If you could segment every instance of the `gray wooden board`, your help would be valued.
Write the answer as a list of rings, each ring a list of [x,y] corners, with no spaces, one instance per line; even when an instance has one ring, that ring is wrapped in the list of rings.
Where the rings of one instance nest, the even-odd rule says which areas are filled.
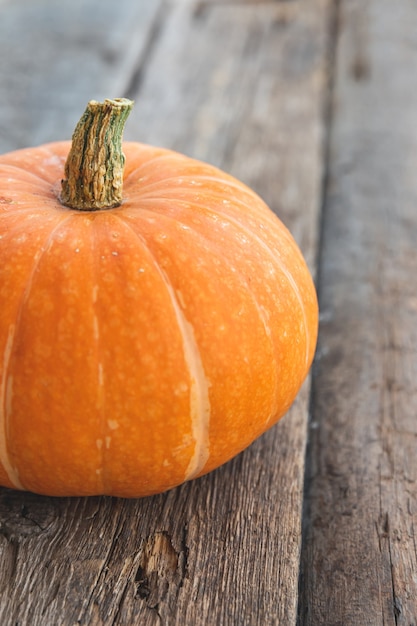
[[[120,96],[127,88],[136,67],[146,53],[156,27],[161,6],[160,0],[141,0],[137,3],[130,0],[103,0],[99,3],[95,0],[4,0],[0,10],[0,152],[70,137],[75,125],[88,100]]]
[[[326,78],[327,16],[330,3],[326,0],[236,4],[168,3],[162,13],[155,2],[134,2],[10,0],[1,6],[0,34],[2,86],[0,151],[68,136],[89,98],[114,97],[116,89],[135,97],[137,104],[125,137],[172,147],[223,167],[254,187],[292,229],[314,272],[322,170],[322,112]],[[303,481],[309,390],[309,381],[286,418],[237,458],[210,475],[162,495],[133,502],[110,498],[54,499],[2,490],[0,498],[0,624],[171,624],[186,625],[296,624]]]
[[[387,0],[341,1],[329,177],[326,201],[320,282],[322,322],[314,386],[305,549],[301,624],[345,626],[385,625],[408,626],[417,624],[417,265],[416,245],[417,239],[417,5],[403,0],[393,4]]]

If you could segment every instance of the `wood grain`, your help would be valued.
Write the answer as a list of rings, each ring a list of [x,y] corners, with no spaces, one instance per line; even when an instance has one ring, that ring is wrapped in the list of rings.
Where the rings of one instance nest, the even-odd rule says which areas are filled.
[[[417,454],[417,386],[417,256],[414,250],[417,238],[417,175],[417,93],[413,85],[417,72],[416,23],[417,7],[407,2],[368,1],[341,2],[329,175],[325,209],[320,288],[322,323],[314,385],[306,530],[303,564],[301,624],[410,626],[417,623]]]
[[[0,10],[0,83],[2,87],[0,97],[0,148],[2,152],[64,138],[70,138],[75,125],[88,100],[119,96],[125,92],[138,63],[145,59],[157,28],[161,6],[161,0],[118,0],[117,4],[108,0],[103,0],[100,4],[95,0],[77,0],[58,2],[54,0],[4,0]]]
[[[9,60],[1,69],[7,95],[1,98],[0,151],[68,136],[70,120],[76,120],[90,97],[100,98],[120,89],[136,98],[137,106],[125,138],[163,144],[224,167],[256,188],[292,229],[314,270],[321,182],[322,106],[326,74],[327,1],[230,5],[216,4],[201,11],[198,4],[168,4],[163,12],[157,10],[156,2],[76,0],[66,2],[10,0],[3,5],[0,26],[1,56],[9,50]],[[4,490],[0,493],[0,623],[36,626],[48,624],[175,625],[296,624],[304,464],[309,396],[309,381],[284,420],[237,458],[210,475],[162,495],[135,502],[109,498],[55,499]],[[101,11],[111,25],[102,24]]]

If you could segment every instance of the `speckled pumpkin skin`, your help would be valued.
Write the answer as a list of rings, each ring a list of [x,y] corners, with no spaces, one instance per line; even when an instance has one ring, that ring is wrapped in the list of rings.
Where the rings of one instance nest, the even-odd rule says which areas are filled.
[[[60,142],[0,156],[0,484],[50,495],[108,494],[134,498],[160,492],[212,470],[239,453],[279,419],[290,407],[311,365],[317,340],[318,308],[313,282],[304,260],[290,233],[257,195],[235,179],[213,167],[169,151],[135,143],[124,143],[126,162],[123,204],[116,208],[88,213],[62,207],[57,196],[70,143]]]

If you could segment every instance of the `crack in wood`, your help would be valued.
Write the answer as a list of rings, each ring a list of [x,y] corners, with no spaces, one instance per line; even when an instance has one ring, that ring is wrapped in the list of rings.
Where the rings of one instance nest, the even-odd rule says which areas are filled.
[[[159,613],[159,606],[163,603],[169,592],[171,596],[176,594],[172,592],[172,586],[178,591],[182,587],[187,566],[187,552],[185,548],[185,539],[179,552],[174,548],[172,539],[169,533],[165,531],[158,531],[146,538],[143,544],[139,561],[134,578],[137,596],[146,603],[147,607]]]
[[[398,626],[398,618],[401,614],[402,610],[402,606],[400,598],[397,596],[396,589],[394,573],[394,567],[390,537],[388,535],[388,552],[389,556],[391,577],[392,593],[392,598],[393,614],[395,621],[395,625]]]
[[[327,209],[327,196],[330,186],[331,138],[333,124],[337,51],[341,28],[341,11],[340,4],[342,0],[333,0],[328,9],[326,33],[327,37],[325,58],[327,83],[323,93],[323,124],[324,134],[322,146],[323,171],[320,197],[321,205],[318,217],[319,230],[314,267],[316,267],[316,280],[319,302],[321,301],[320,290],[323,261],[322,254],[324,234],[324,225]],[[302,521],[300,555],[300,566],[298,574],[297,613],[297,626],[307,623],[307,616],[310,608],[308,604],[308,595],[305,590],[309,583],[309,572],[310,550],[309,539],[312,518],[310,493],[314,474],[313,463],[313,452],[312,439],[320,425],[318,420],[313,415],[315,401],[315,381],[320,358],[327,349],[318,341],[317,354],[312,367],[312,382],[309,401],[309,419],[311,426],[315,423],[306,445],[306,451],[302,508]],[[331,313],[327,315],[331,319]]]
[[[0,515],[2,519],[0,523],[0,533],[9,538],[28,537],[37,536],[50,530],[58,516],[54,501],[48,498],[40,499],[32,494],[5,490],[0,496]]]

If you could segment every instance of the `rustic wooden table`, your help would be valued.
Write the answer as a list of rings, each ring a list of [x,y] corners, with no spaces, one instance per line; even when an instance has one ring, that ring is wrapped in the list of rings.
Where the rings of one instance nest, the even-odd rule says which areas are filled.
[[[220,166],[251,185],[293,231],[316,277],[321,309],[321,333],[313,372],[288,415],[240,456],[210,475],[159,496],[133,501],[110,498],[52,499],[3,489],[0,493],[0,623],[5,626],[141,625],[216,626],[243,625],[416,626],[417,620],[417,4],[404,0],[269,0],[0,0],[0,152],[68,137],[88,100],[127,95],[137,101],[124,137],[172,148]]]

